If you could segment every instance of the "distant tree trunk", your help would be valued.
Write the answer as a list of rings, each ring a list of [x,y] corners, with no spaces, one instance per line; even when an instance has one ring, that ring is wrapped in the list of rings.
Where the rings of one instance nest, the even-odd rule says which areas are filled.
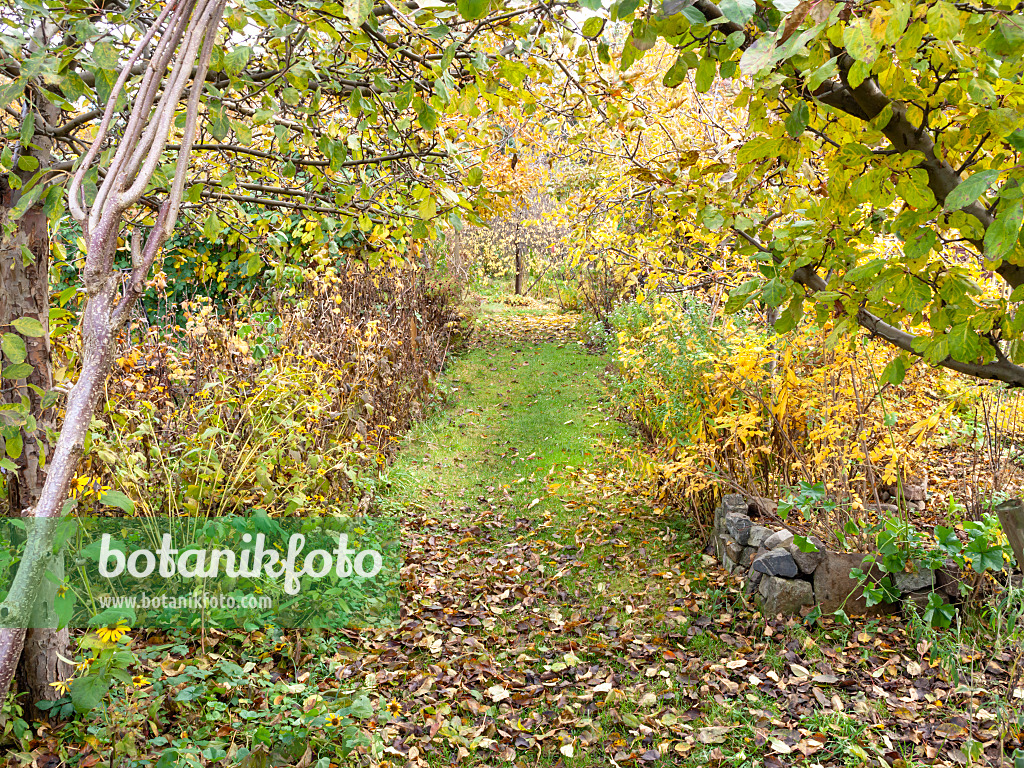
[[[522,295],[524,291],[525,270],[524,259],[521,252],[517,247],[516,260],[515,291],[516,295]]]
[[[1024,571],[1024,502],[1020,499],[1013,499],[996,506],[996,512],[1004,532],[1010,544],[1015,556],[1018,568]]]
[[[38,501],[46,476],[45,468],[50,448],[46,432],[55,426],[52,408],[42,409],[42,393],[48,392],[53,386],[51,353],[49,339],[49,256],[50,246],[47,216],[38,202],[16,222],[10,236],[0,241],[0,323],[6,333],[12,321],[25,317],[38,320],[44,331],[42,337],[25,337],[27,361],[33,368],[27,378],[11,382],[5,379],[0,386],[0,401],[7,403],[21,402],[27,396],[36,424],[35,431],[22,430],[23,448],[15,462],[19,469],[5,478],[10,515],[30,514]],[[16,678],[20,689],[28,693],[28,715],[34,718],[41,714],[34,705],[40,701],[57,699],[60,695],[50,683],[68,679],[72,666],[60,659],[70,657],[68,629],[56,630],[57,622],[52,608],[57,586],[47,580],[40,593],[33,618],[35,627],[52,627],[27,630]],[[0,177],[0,233],[8,227],[11,211],[19,200],[22,187],[35,172],[15,171],[22,184],[15,191],[8,176]],[[22,156],[34,157],[43,169],[50,164],[51,139],[43,134],[35,134]],[[60,112],[49,100],[36,93],[26,98],[38,114],[35,123],[55,124]],[[53,565],[59,570],[62,564],[58,562]]]

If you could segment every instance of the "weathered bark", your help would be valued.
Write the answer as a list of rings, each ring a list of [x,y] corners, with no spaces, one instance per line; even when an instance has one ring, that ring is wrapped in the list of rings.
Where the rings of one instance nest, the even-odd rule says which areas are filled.
[[[0,243],[0,324],[6,328],[15,319],[26,317],[38,320],[44,331],[42,337],[24,337],[31,371],[28,378],[12,382],[3,379],[0,389],[0,401],[11,403],[28,398],[37,429],[23,431],[23,449],[16,461],[18,472],[7,477],[8,507],[10,515],[31,514],[44,485],[48,450],[47,430],[54,427],[53,409],[42,409],[42,394],[53,387],[48,324],[49,310],[49,288],[48,279],[50,243],[47,218],[40,203],[30,208],[15,224],[13,233]],[[39,717],[36,702],[55,699],[60,695],[52,683],[68,679],[72,666],[60,659],[70,657],[70,641],[67,629],[60,630],[52,608],[57,586],[48,581],[43,584],[33,619],[34,628],[27,631],[17,674],[19,688],[28,693],[28,716]],[[7,177],[0,178],[0,232],[8,225],[10,215],[32,173],[18,172],[21,183],[16,191]],[[60,111],[48,100],[30,91],[27,102],[37,114],[35,124],[53,124]],[[40,168],[50,164],[52,140],[44,134],[36,134],[23,154],[37,158]],[[62,562],[54,565],[61,570]]]

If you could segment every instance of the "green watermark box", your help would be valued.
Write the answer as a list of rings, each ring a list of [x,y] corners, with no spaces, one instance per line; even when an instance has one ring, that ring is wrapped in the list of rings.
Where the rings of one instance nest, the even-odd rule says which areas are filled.
[[[160,516],[146,517],[71,516],[58,522],[56,540],[32,618],[26,623],[31,627],[93,627],[125,624],[136,629],[256,629],[264,627],[329,629],[394,626],[398,621],[401,559],[398,522],[390,518],[274,517],[258,512],[249,516],[213,517]],[[0,518],[0,601],[5,600],[33,527],[42,523],[34,518]]]

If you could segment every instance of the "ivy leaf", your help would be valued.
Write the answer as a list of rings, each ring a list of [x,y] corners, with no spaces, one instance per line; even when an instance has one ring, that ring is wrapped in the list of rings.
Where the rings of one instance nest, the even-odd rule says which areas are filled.
[[[947,195],[944,206],[944,210],[951,211],[959,210],[977,201],[995,182],[999,175],[999,171],[994,169],[977,172],[962,182]]]
[[[20,317],[10,323],[19,334],[29,337],[38,338],[45,336],[45,332],[41,323],[38,319],[30,317]]]
[[[1001,209],[996,219],[987,229],[984,239],[985,252],[990,259],[999,259],[1010,253],[1015,246],[1024,216],[1024,200],[1018,199],[1005,206],[1008,201],[1004,200],[1000,207]]]
[[[10,363],[18,364],[24,363],[27,357],[27,352],[24,340],[18,335],[11,333],[4,333],[0,342],[0,347],[6,360]]]

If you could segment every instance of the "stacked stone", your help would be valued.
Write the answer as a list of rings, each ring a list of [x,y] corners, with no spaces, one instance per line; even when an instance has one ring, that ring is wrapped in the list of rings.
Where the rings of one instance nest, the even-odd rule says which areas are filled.
[[[849,615],[869,615],[895,611],[899,606],[891,604],[869,606],[858,582],[850,577],[850,572],[857,568],[864,570],[874,582],[884,575],[869,562],[864,562],[865,554],[831,552],[819,538],[812,536],[807,539],[817,550],[805,553],[795,542],[793,533],[785,529],[773,530],[754,522],[750,515],[751,509],[741,495],[731,494],[725,496],[714,517],[712,540],[715,555],[727,571],[745,577],[745,592],[759,601],[765,614],[797,615],[817,604],[823,613],[830,613],[841,608]],[[914,573],[892,574],[894,584],[906,600],[919,606],[925,605],[932,591],[936,591],[944,598],[956,598],[959,585],[952,570],[922,569]]]

